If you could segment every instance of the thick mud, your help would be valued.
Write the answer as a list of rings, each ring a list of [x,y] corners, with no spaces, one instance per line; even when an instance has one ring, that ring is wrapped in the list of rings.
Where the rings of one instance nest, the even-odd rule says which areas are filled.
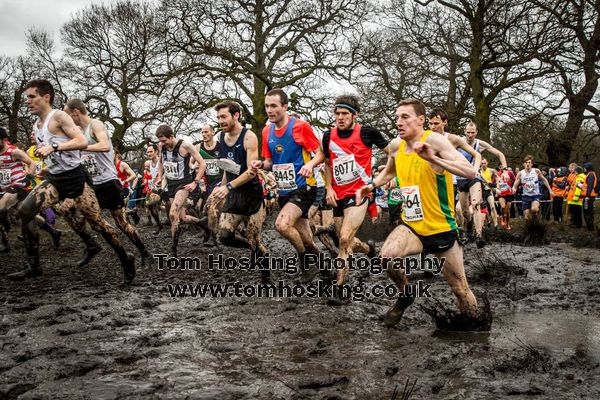
[[[480,250],[469,244],[466,249],[466,270],[478,299],[486,293],[494,317],[490,332],[439,332],[425,309],[439,303],[456,310],[453,295],[441,276],[414,273],[411,278],[431,285],[432,298],[418,298],[397,326],[388,329],[379,318],[395,301],[390,298],[368,298],[332,308],[324,298],[171,298],[165,285],[172,283],[260,283],[259,272],[243,270],[158,270],[156,260],[146,263],[131,286],[123,286],[120,268],[108,246],[83,270],[75,266],[83,248],[72,232],[66,231],[60,251],[52,250],[50,238],[42,232],[44,276],[16,283],[0,276],[0,398],[39,399],[150,399],[154,398],[227,399],[398,399],[412,388],[411,399],[463,399],[538,398],[561,399],[600,398],[600,288],[598,284],[600,249],[573,246],[571,238],[585,233],[551,227],[551,243],[538,247],[495,242]],[[179,256],[199,256],[205,264],[210,253],[239,258],[248,255],[248,251],[223,247],[204,248],[197,232],[190,230],[182,235]],[[12,253],[0,257],[0,273],[5,274],[19,269],[24,259],[24,248],[11,232]],[[293,255],[291,247],[274,231],[271,217],[262,236],[271,253],[283,257]],[[143,224],[139,227],[151,252],[167,253],[171,242],[167,230],[155,237]],[[350,284],[390,284],[386,275],[354,270],[350,272]],[[386,226],[365,224],[360,235],[382,241],[386,235]],[[272,277],[293,284],[293,277],[279,270]]]

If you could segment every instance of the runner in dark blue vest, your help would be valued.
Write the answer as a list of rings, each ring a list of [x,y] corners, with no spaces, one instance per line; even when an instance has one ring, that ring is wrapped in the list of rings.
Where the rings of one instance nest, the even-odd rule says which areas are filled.
[[[268,254],[260,236],[266,213],[263,203],[263,189],[256,172],[248,168],[253,160],[258,160],[258,141],[255,133],[243,127],[239,121],[241,114],[241,107],[233,101],[224,101],[215,106],[218,123],[223,131],[219,141],[219,167],[225,171],[222,184],[214,189],[211,196],[217,199],[225,199],[219,223],[219,238],[223,244],[234,247],[250,248],[253,252],[252,256],[257,260]],[[246,221],[247,229],[247,240],[235,235],[236,230],[241,221]],[[268,282],[270,274],[268,269],[264,268],[261,271],[263,282]]]

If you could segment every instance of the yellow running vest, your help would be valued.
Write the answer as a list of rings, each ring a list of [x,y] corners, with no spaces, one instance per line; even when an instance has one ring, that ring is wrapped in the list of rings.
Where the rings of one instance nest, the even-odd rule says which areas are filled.
[[[491,183],[492,182],[492,178],[490,170],[490,168],[487,168],[485,171],[481,170],[480,169],[480,174],[489,182]],[[485,190],[491,190],[491,189],[487,183],[486,185],[484,185]]]
[[[457,229],[455,218],[454,203],[454,194],[452,176],[448,171],[438,174],[432,169],[428,162],[413,152],[406,154],[405,149],[406,142],[401,140],[395,160],[396,172],[404,200],[403,205],[402,220],[421,236],[428,236]],[[432,131],[426,131],[420,140],[424,142]]]
[[[41,158],[36,156],[34,152],[36,146],[30,146],[28,150],[27,149],[27,153],[30,158],[37,163],[36,168],[36,174],[41,172],[41,169],[45,167],[44,163],[43,163]],[[43,182],[43,179],[36,177],[33,179],[35,180],[35,184],[36,186]]]

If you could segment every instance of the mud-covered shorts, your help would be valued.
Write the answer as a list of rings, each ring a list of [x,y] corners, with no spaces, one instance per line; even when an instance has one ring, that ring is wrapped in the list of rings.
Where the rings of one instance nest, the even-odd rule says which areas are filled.
[[[114,210],[120,209],[124,207],[124,200],[121,182],[117,179],[114,179],[101,184],[91,185],[94,191],[101,209]]]
[[[481,182],[481,178],[477,178],[473,179],[459,179],[457,180],[457,184],[459,192],[461,192],[468,193],[471,187],[475,185],[476,184]]]
[[[177,192],[184,189],[185,186],[193,182],[194,178],[190,175],[191,176],[178,180],[167,180],[167,190],[168,198],[174,198]]]
[[[281,210],[289,202],[297,206],[302,212],[302,218],[308,218],[308,213],[310,208],[315,202],[317,195],[317,191],[316,187],[310,186],[308,185],[297,189],[285,196],[280,195],[278,198],[278,203]]]
[[[54,186],[57,190],[59,195],[59,199],[62,200],[69,198],[74,199],[82,195],[84,190],[85,184],[88,178],[83,167],[80,165],[73,169],[59,174],[47,174],[44,179]]]
[[[337,206],[333,208],[333,217],[343,217],[345,209],[350,207],[359,206],[363,205],[367,201],[371,201],[370,195],[365,197],[360,204],[356,204],[355,196],[348,197],[341,199],[336,200]]]
[[[414,231],[409,225],[404,222],[401,223],[413,232],[413,234],[419,239],[423,246],[423,254],[427,254],[442,253],[448,250],[453,247],[454,243],[459,241],[459,234],[458,230],[453,230],[449,231],[426,236],[421,235]]]
[[[235,188],[228,193],[222,211],[224,213],[248,216],[252,215],[259,211],[263,203],[263,198],[264,198],[262,185],[258,181],[255,183],[245,184],[238,188]]]
[[[523,210],[527,210],[531,208],[533,202],[539,202],[541,198],[541,195],[532,196],[522,195],[522,208]]]

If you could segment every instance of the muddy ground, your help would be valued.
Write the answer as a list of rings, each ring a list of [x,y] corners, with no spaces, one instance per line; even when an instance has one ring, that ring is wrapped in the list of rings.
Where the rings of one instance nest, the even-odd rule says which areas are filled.
[[[75,267],[82,248],[72,232],[66,231],[60,251],[52,250],[49,237],[43,232],[44,276],[16,284],[0,276],[0,398],[39,399],[151,399],[155,398],[192,399],[400,399],[404,390],[412,389],[411,399],[468,399],[537,398],[560,399],[600,398],[600,287],[599,283],[600,249],[573,246],[571,242],[592,243],[595,235],[551,224],[548,245],[534,247],[494,242],[481,251],[470,245],[466,248],[467,272],[476,295],[487,293],[494,317],[491,333],[450,333],[438,331],[423,307],[433,304],[433,299],[419,298],[395,328],[385,327],[379,319],[394,300],[370,298],[334,308],[321,298],[171,298],[165,286],[169,283],[259,283],[258,273],[247,271],[158,271],[156,261],[139,270],[134,285],[124,287],[119,266],[107,246],[85,270]],[[224,247],[202,248],[197,232],[185,232],[179,255],[206,258],[210,253],[241,257],[248,252]],[[24,259],[24,248],[12,232],[13,253],[0,259],[0,274],[16,271]],[[430,282],[432,296],[455,308],[452,295],[440,275],[428,278],[416,273],[413,278]],[[264,231],[264,240],[273,254],[292,256],[291,247],[275,233],[271,217]],[[142,221],[140,231],[154,253],[167,253],[171,242],[167,230],[155,237]],[[350,283],[389,284],[386,275],[352,271]],[[360,235],[382,240],[386,226],[365,224]],[[508,241],[523,228],[517,221],[511,237],[499,235],[498,240]],[[294,283],[286,272],[276,272],[274,278]]]

